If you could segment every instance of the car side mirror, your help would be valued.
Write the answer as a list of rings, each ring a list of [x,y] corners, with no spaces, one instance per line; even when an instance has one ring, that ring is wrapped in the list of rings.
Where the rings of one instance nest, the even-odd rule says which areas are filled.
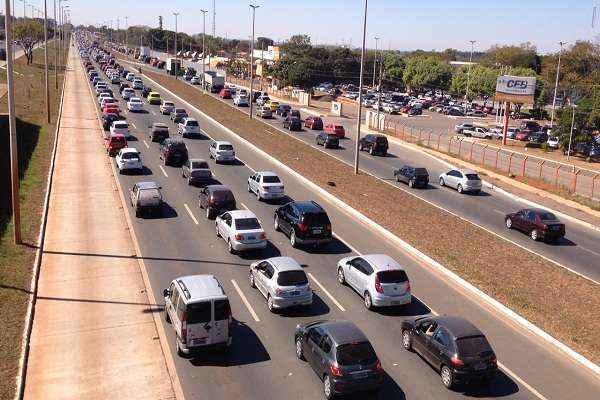
[[[169,297],[171,295],[171,291],[167,288],[166,287],[163,291],[163,296],[165,297]]]

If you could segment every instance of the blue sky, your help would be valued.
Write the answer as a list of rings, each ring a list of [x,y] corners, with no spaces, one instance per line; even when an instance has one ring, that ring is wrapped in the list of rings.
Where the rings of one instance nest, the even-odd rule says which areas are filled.
[[[368,47],[374,47],[374,36],[382,37],[379,43],[386,48],[409,50],[420,48],[426,50],[451,48],[468,49],[468,40],[478,40],[476,48],[484,50],[495,44],[519,43],[529,41],[536,45],[541,52],[556,51],[558,40],[572,43],[578,39],[591,39],[591,23],[594,0],[430,0],[426,1],[386,0],[369,0]],[[314,42],[359,45],[361,37],[363,0],[254,0],[260,6],[256,16],[256,34],[282,40],[296,33],[308,33]],[[69,0],[73,21],[77,23],[98,23],[111,18],[128,16],[129,24],[157,25],[158,15],[163,15],[165,28],[174,29],[173,11],[180,11],[178,29],[191,33],[202,32],[201,8],[212,10],[212,0]],[[247,38],[250,33],[250,14],[247,0],[216,0],[216,33],[222,36]],[[18,15],[22,14],[22,3],[18,0],[15,4]],[[207,16],[207,32],[211,32],[212,16]],[[32,3],[43,4],[42,0],[28,0]],[[121,17],[121,27],[125,23]]]

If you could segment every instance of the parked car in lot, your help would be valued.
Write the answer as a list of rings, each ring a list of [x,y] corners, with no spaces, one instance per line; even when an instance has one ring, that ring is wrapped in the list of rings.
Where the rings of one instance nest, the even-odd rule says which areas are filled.
[[[548,135],[546,132],[540,131],[538,132],[534,132],[529,135],[528,140],[530,143],[534,143],[539,144],[546,143],[548,139]]]
[[[200,135],[201,132],[199,124],[197,120],[193,118],[187,117],[182,120],[178,125],[178,133],[181,134],[183,138],[196,136]]]
[[[558,137],[549,136],[547,140],[548,147],[549,147],[552,149],[558,149],[560,146],[560,142]]]
[[[410,283],[407,275],[403,268],[392,258],[383,254],[375,254],[373,255],[364,255],[357,257],[347,257],[340,260],[337,265],[338,282],[343,285],[347,284],[363,297],[365,308],[370,309],[376,307],[405,305],[410,303],[412,298]]]
[[[386,156],[388,149],[388,142],[387,137],[383,135],[373,134],[367,134],[359,140],[359,151],[368,151],[370,155],[375,155]]]
[[[276,209],[274,215],[274,230],[282,232],[289,237],[292,247],[299,247],[300,245],[309,244],[317,246],[326,244],[332,241],[332,229],[330,220],[325,210],[319,204],[314,201],[293,201],[285,205]]]
[[[181,122],[183,119],[188,117],[188,114],[186,110],[182,108],[176,108],[170,113],[170,118],[172,122],[177,123]]]
[[[130,135],[129,126],[127,122],[123,120],[114,120],[110,128],[110,131],[111,135],[120,134],[122,134],[127,139]]]
[[[596,142],[581,142],[573,145],[570,150],[570,152],[568,148],[563,149],[563,154],[577,155],[583,156],[588,163],[593,161],[600,160],[600,145]]]
[[[557,217],[553,213],[540,209],[524,209],[514,213],[510,213],[505,216],[505,224],[508,229],[516,229],[528,234],[534,241],[542,240],[550,242],[558,240],[565,236],[565,225],[559,221]]]
[[[167,125],[163,123],[154,123],[148,127],[149,131],[149,138],[152,142],[156,142],[161,143],[170,136],[169,129]]]
[[[234,148],[232,144],[226,141],[213,141],[209,147],[209,154],[210,158],[214,159],[216,163],[223,162],[234,162],[236,158]]]
[[[140,112],[144,110],[144,105],[141,99],[137,97],[131,97],[127,103],[127,109],[131,112]]]
[[[338,136],[333,134],[322,132],[321,132],[316,136],[315,140],[316,144],[324,146],[324,148],[335,148],[335,149],[339,148],[339,140]]]
[[[123,134],[110,134],[109,136],[104,138],[105,145],[107,153],[110,157],[116,156],[119,150],[127,146],[127,140]]]
[[[407,350],[416,352],[435,369],[440,373],[443,385],[448,388],[453,388],[457,383],[491,379],[498,371],[496,355],[484,334],[471,323],[463,318],[445,315],[441,316],[409,318],[402,322],[402,339],[403,347]]]
[[[274,257],[264,260],[255,262],[250,265],[249,276],[249,283],[251,288],[256,288],[265,297],[269,311],[274,312],[281,309],[298,306],[311,306],[313,301],[313,293],[307,277],[302,267],[297,261],[290,257]]]
[[[161,192],[161,188],[156,182],[137,182],[129,191],[130,202],[135,211],[136,218],[148,213],[156,214],[160,212],[162,208],[163,200]]]
[[[415,167],[408,165],[404,165],[404,166],[394,171],[394,176],[397,182],[402,182],[407,183],[410,188],[418,187],[427,188],[429,181],[429,177],[427,169],[420,167]]]
[[[476,172],[472,171],[451,170],[440,175],[439,180],[440,186],[448,186],[456,189],[460,194],[467,192],[475,194],[479,194],[482,188],[482,182]]]
[[[239,107],[245,107],[249,106],[249,99],[247,95],[243,94],[237,94],[233,99],[233,104]]]
[[[473,117],[482,118],[486,117],[488,115],[486,113],[480,110],[472,110],[474,111],[469,111],[467,114],[467,116]]]
[[[163,162],[165,166],[170,165],[176,166],[180,166],[187,161],[188,157],[188,151],[184,141],[176,140],[172,138],[167,138],[160,144],[159,153],[159,157]]]
[[[217,347],[227,351],[231,345],[233,332],[232,327],[233,321],[230,303],[221,283],[212,275],[196,275],[177,278],[171,282],[168,288],[164,289],[163,294],[165,305],[165,319],[173,328],[175,332],[177,353],[181,356],[185,356],[203,349]]]
[[[259,250],[264,250],[267,245],[267,237],[256,215],[252,211],[246,210],[234,210],[223,213],[215,218],[216,236],[224,239],[228,246],[228,251],[233,254],[240,252]]]
[[[290,131],[301,131],[302,129],[302,122],[299,118],[291,116],[287,116],[283,122],[283,127],[284,129],[288,129]]]
[[[256,116],[258,116],[264,119],[268,118],[272,118],[272,112],[270,107],[266,106],[261,106],[256,109]]]
[[[150,92],[146,97],[149,104],[154,105],[161,105],[161,98],[159,93],[155,92]]]
[[[310,116],[305,119],[304,124],[305,127],[314,130],[322,130],[323,128],[323,120],[319,117],[314,116]]]
[[[297,358],[306,361],[312,368],[323,383],[323,391],[326,399],[332,399],[338,395],[342,395],[365,391],[377,391],[383,384],[385,375],[380,362],[372,346],[366,336],[354,323],[347,321],[329,321],[325,320],[297,325],[294,337]]]
[[[492,134],[488,129],[481,127],[475,127],[473,128],[467,129],[463,129],[461,133],[467,137],[473,137],[487,139],[491,139],[493,135]]]
[[[248,191],[255,194],[259,201],[263,200],[273,200],[280,199],[285,197],[284,184],[275,172],[267,171],[258,171],[250,176],[248,179]]]
[[[528,141],[530,136],[532,132],[528,131],[520,131],[516,134],[515,138],[516,140],[523,141]]]
[[[160,113],[164,115],[169,115],[175,110],[175,106],[174,102],[162,100],[162,102],[159,109]]]
[[[233,192],[227,187],[223,185],[209,185],[204,187],[200,191],[198,204],[200,208],[206,210],[206,216],[208,219],[212,219],[224,212],[231,211],[236,209],[236,201]]]
[[[471,130],[475,128],[475,127],[472,123],[468,123],[464,122],[466,123],[462,123],[455,125],[454,131],[459,134],[463,134],[463,131],[466,130]]]
[[[143,166],[140,152],[136,149],[131,147],[127,147],[120,149],[115,158],[115,161],[120,174],[126,171],[136,171],[141,173],[143,169]]]
[[[209,165],[207,161],[203,159],[197,159],[188,159],[182,166],[182,177],[187,179],[188,185],[199,183],[199,184],[211,182],[212,178],[212,173],[210,169]]]
[[[336,124],[326,124],[324,130],[327,133],[336,135],[337,137],[341,139],[345,137],[345,129],[342,125]]]

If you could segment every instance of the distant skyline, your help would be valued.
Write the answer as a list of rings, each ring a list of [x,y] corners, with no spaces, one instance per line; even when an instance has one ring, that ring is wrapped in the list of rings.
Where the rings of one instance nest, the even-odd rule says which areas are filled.
[[[367,47],[375,47],[375,36],[380,36],[379,47],[400,50],[443,50],[447,48],[470,50],[469,40],[477,40],[476,51],[483,51],[495,44],[503,45],[530,42],[542,53],[557,51],[559,40],[571,44],[578,40],[592,40],[592,13],[595,0],[507,0],[490,2],[478,0],[432,0],[425,2],[411,2],[399,0],[369,0]],[[301,2],[274,0],[254,1],[260,6],[256,14],[256,36],[266,36],[281,42],[295,34],[308,34],[314,43],[360,46],[364,0],[305,0]],[[206,28],[210,34],[212,26],[212,0],[169,0],[105,0],[101,1],[69,0],[73,24],[100,24],[112,18],[116,29],[116,17],[120,18],[120,27],[124,28],[126,15],[130,25],[158,26],[158,15],[163,16],[163,28],[174,30],[174,11],[179,12],[178,29],[189,34],[202,32],[201,8],[208,9]],[[218,36],[247,39],[250,33],[250,13],[247,0],[216,0],[216,32]],[[22,3],[15,3],[17,17],[23,14]],[[43,0],[30,0],[34,4],[40,9],[43,5]]]

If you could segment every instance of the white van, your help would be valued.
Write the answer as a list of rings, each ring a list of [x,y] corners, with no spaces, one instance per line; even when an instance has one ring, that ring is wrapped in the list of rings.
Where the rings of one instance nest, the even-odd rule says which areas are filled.
[[[165,300],[165,318],[167,322],[172,324],[176,334],[176,344],[178,355],[183,356],[187,355],[202,348],[219,346],[226,350],[230,347],[232,340],[232,333],[231,326],[233,321],[229,301],[220,282],[212,275],[196,275],[176,278],[163,293]]]

